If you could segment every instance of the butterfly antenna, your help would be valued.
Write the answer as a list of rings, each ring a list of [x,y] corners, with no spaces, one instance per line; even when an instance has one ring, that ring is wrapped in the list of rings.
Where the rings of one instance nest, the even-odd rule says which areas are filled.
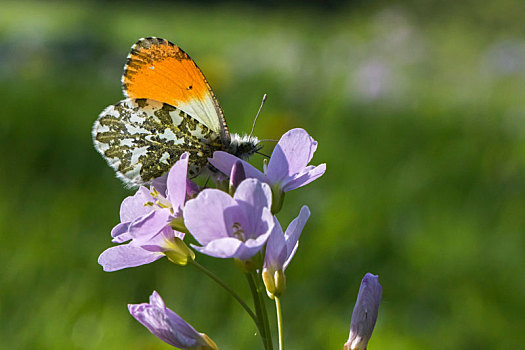
[[[269,159],[271,157],[261,152],[257,151],[255,153],[263,156]]]
[[[250,132],[249,136],[250,138],[253,134],[256,122],[259,115],[265,102],[267,98],[267,94],[264,94],[262,100],[261,104],[257,113],[254,120],[251,132]]]
[[[259,142],[278,142],[278,140],[270,139],[260,139]]]

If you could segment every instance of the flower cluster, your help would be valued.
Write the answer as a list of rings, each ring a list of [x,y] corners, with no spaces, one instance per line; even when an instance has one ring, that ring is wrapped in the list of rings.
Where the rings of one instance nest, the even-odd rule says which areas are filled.
[[[269,297],[275,300],[280,311],[280,297],[286,290],[285,270],[296,252],[301,233],[310,215],[310,210],[306,205],[301,208],[298,215],[288,226],[284,232],[276,216],[283,204],[285,193],[306,185],[323,175],[326,169],[326,164],[315,166],[309,165],[318,143],[303,129],[292,129],[283,135],[277,144],[267,165],[260,171],[245,161],[225,152],[215,152],[209,162],[217,171],[217,177],[229,178],[229,185],[201,189],[187,177],[189,157],[188,152],[183,154],[166,176],[153,181],[149,188],[141,186],[134,195],[127,198],[122,202],[120,210],[120,223],[111,231],[112,241],[118,245],[109,248],[101,254],[98,261],[105,271],[114,271],[151,263],[165,256],[172,262],[180,266],[191,265],[206,273],[232,294],[255,322],[261,336],[265,349],[272,349],[268,318],[264,314],[263,299],[258,294],[263,283]],[[170,309],[166,308],[162,299],[157,292],[153,292],[149,304],[129,305],[129,312],[152,333],[170,345],[183,349],[217,349],[217,345],[206,335],[198,332]],[[193,250],[217,258],[233,258],[246,275],[252,291],[255,305],[255,312],[230,288],[222,283],[219,278],[196,262]],[[198,244],[187,246],[184,240],[189,233]],[[282,340],[281,325],[279,318],[279,339]]]

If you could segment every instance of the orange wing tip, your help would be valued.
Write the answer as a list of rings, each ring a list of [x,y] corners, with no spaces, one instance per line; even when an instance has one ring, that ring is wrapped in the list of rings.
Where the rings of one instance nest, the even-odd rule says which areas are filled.
[[[189,60],[193,62],[189,56],[177,45],[165,39],[154,37],[146,37],[144,38],[140,38],[136,43],[132,45],[130,52],[127,57],[127,60],[124,66],[124,73],[121,78],[122,88],[123,92],[126,97],[137,98],[147,98],[147,96],[131,96],[127,93],[134,74],[137,74],[139,69],[145,66],[161,61],[167,58],[174,58],[180,61],[185,60]]]
[[[153,37],[139,39],[132,47],[125,66],[122,78],[122,87],[125,96],[131,98],[148,98],[175,105],[181,102],[188,102],[194,98],[202,101],[210,89],[202,73],[191,58],[181,49],[176,45],[166,40]]]
[[[163,102],[179,108],[221,136],[225,145],[230,139],[223,113],[211,88],[203,74],[193,60],[181,49],[176,45],[164,39],[154,37],[140,38],[132,47],[124,67],[124,73],[121,80],[124,95],[128,98],[137,99],[144,98]]]

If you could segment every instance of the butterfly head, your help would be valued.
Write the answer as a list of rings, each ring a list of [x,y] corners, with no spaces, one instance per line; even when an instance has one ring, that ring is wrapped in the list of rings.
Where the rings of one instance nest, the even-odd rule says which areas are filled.
[[[227,152],[245,160],[258,151],[262,148],[257,137],[247,135],[241,136],[237,134],[231,134],[231,139],[228,148]]]

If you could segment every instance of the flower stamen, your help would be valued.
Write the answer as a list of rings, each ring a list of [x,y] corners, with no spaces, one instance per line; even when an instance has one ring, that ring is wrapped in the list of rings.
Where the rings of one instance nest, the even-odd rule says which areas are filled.
[[[246,241],[246,238],[243,230],[240,224],[241,223],[236,222],[232,225],[233,231],[233,236],[238,239],[244,242]]]

